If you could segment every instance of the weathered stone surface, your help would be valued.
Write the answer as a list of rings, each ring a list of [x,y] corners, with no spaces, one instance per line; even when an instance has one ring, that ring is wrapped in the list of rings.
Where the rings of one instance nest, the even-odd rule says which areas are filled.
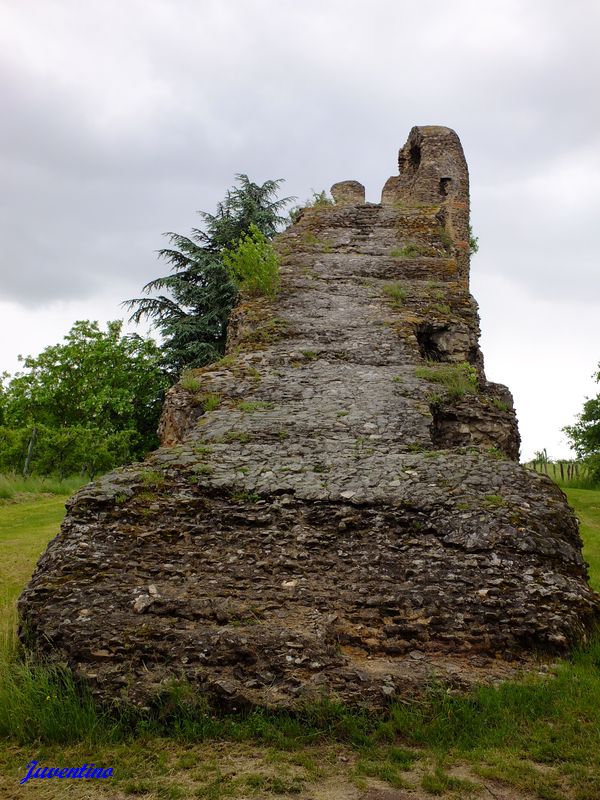
[[[245,301],[235,310],[229,330],[228,356],[198,372],[199,392],[176,386],[169,393],[161,426],[165,445],[142,464],[121,469],[82,489],[72,500],[60,535],[51,542],[19,604],[24,636],[33,649],[68,661],[106,699],[120,695],[144,703],[170,679],[183,677],[225,704],[291,705],[303,697],[331,691],[351,703],[381,704],[402,693],[418,691],[432,677],[454,686],[508,676],[524,665],[534,665],[533,653],[561,653],[585,637],[600,608],[597,596],[589,589],[576,521],[561,491],[549,480],[517,465],[519,438],[510,392],[485,379],[476,306],[468,291],[468,176],[458,137],[446,128],[414,128],[400,156],[402,175],[387,182],[382,205],[346,202],[304,210],[298,222],[277,239],[282,265],[282,291],[275,301]],[[469,377],[466,394],[451,384],[431,380],[436,370]],[[221,397],[218,409],[204,411],[205,395]]]
[[[365,187],[357,181],[351,180],[336,183],[331,188],[331,194],[337,204],[348,204],[353,205],[365,203]]]

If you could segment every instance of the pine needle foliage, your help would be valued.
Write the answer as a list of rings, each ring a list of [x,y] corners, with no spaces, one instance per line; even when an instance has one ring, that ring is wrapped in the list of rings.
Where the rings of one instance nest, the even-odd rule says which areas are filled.
[[[171,232],[165,233],[170,246],[160,250],[157,255],[170,266],[170,274],[150,280],[143,288],[144,297],[127,300],[123,305],[133,312],[129,320],[136,322],[149,318],[162,335],[165,367],[174,376],[186,368],[198,368],[218,359],[224,354],[228,320],[240,289],[240,283],[224,261],[224,255],[235,250],[253,228],[266,240],[271,239],[286,219],[280,213],[293,198],[276,198],[283,179],[268,180],[260,186],[243,174],[237,174],[235,185],[217,205],[215,213],[199,212],[204,227],[193,228],[189,236]]]

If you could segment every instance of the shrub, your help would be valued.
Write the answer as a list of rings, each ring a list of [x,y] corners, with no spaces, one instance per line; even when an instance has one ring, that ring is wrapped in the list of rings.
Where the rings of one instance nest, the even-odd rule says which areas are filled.
[[[156,343],[138,336],[122,335],[122,321],[109,322],[105,333],[96,322],[81,319],[74,324],[62,343],[46,347],[38,356],[22,358],[23,370],[13,375],[0,377],[0,471],[65,475],[86,471],[90,477],[143,456],[158,444],[156,430],[164,394],[169,382],[162,366],[162,355]]]
[[[600,485],[600,453],[596,453],[589,456],[585,461],[586,467],[588,471],[589,481],[591,485],[596,486]]]
[[[252,224],[248,233],[243,235],[239,240],[236,248],[223,252],[223,261],[228,272],[237,285],[240,291],[247,295],[254,296],[274,296],[279,288],[279,269],[277,256],[273,247],[267,238],[256,226]]]

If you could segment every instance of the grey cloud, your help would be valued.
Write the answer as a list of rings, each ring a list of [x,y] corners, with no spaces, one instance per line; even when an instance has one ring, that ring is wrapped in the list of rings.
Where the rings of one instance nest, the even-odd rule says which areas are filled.
[[[284,192],[304,198],[340,179],[357,178],[367,185],[367,198],[377,201],[385,179],[396,170],[396,153],[413,124],[448,124],[460,134],[471,169],[475,220],[483,249],[474,268],[505,273],[525,289],[586,302],[596,279],[593,229],[599,206],[594,196],[587,207],[546,206],[545,197],[526,180],[556,170],[558,162],[584,150],[599,153],[600,112],[593,99],[600,58],[597,53],[598,11],[577,3],[540,2],[489,5],[465,0],[449,5],[438,0],[411,5],[384,0],[366,6],[353,0],[291,4],[266,0],[199,3],[131,0],[77,5],[59,1],[40,6],[39,19],[29,19],[15,5],[6,18],[0,80],[5,116],[0,138],[0,184],[3,296],[33,307],[63,297],[89,297],[112,282],[129,297],[161,269],[154,256],[164,230],[186,231],[198,221],[195,209],[212,210],[237,172],[247,172],[254,180],[285,176]],[[567,253],[573,281],[560,280]],[[56,40],[46,38],[52,22]]]

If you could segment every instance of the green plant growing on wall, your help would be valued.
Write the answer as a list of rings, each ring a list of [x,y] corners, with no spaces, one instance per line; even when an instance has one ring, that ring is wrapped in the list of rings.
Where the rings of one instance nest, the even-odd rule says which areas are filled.
[[[307,207],[325,207],[334,205],[334,200],[327,193],[325,189],[319,192],[312,190],[312,199],[309,201],[307,201]]]
[[[333,248],[330,243],[319,237],[311,230],[308,230],[303,233],[301,240],[303,247],[316,248],[323,252],[331,252]],[[310,271],[305,272],[311,277],[318,277],[317,273]]]
[[[458,399],[467,394],[473,394],[479,392],[479,385],[477,371],[472,365],[465,362],[457,364],[442,364],[436,361],[435,364],[419,367],[415,371],[415,376],[434,383],[438,383],[444,386],[446,390],[447,399]]]
[[[198,403],[202,408],[203,412],[209,412],[215,410],[220,406],[222,398],[218,393],[206,393],[198,396],[197,399]]]
[[[243,401],[239,402],[237,407],[241,411],[245,413],[251,413],[257,411],[263,411],[271,409],[274,407],[274,404],[270,402],[255,400],[257,401]]]
[[[501,398],[493,397],[489,400],[494,407],[503,412],[508,412],[510,409],[509,404],[505,401],[501,400]]]
[[[386,283],[382,288],[382,290],[387,297],[389,297],[393,305],[397,307],[402,305],[406,299],[407,295],[406,289],[398,282]]]
[[[468,231],[468,235],[469,255],[473,255],[477,253],[479,249],[479,238],[474,235],[472,226],[469,223]]]
[[[158,488],[162,487],[165,483],[165,477],[163,473],[158,470],[146,469],[140,472],[140,476],[143,486],[147,487]]]
[[[183,389],[193,393],[198,392],[201,388],[201,382],[199,378],[195,376],[191,370],[184,370],[182,374],[179,382]]]
[[[301,213],[304,208],[323,207],[333,206],[335,204],[333,198],[330,197],[325,190],[318,192],[312,189],[312,197],[306,200],[303,206],[296,206],[291,209],[289,213],[289,219],[291,224],[294,224],[298,219]]]
[[[396,248],[390,251],[390,256],[396,258],[415,258],[424,255],[426,251],[416,243],[410,242],[400,248]]]
[[[267,238],[255,225],[251,225],[249,231],[240,238],[235,248],[223,252],[223,261],[229,276],[234,282],[241,293],[248,296],[264,296],[273,297],[277,292],[279,285],[279,267],[276,253],[272,245]]]

